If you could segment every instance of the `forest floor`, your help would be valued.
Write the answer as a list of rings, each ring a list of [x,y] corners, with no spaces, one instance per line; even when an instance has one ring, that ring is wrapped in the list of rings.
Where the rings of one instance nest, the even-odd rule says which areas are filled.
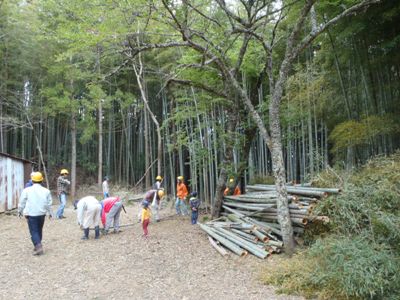
[[[298,297],[275,294],[273,288],[262,284],[260,278],[260,270],[274,262],[273,257],[263,260],[250,256],[241,258],[231,254],[227,259],[220,256],[210,245],[206,235],[198,226],[191,225],[189,218],[174,216],[174,211],[168,207],[161,211],[162,222],[151,223],[149,227],[150,236],[147,240],[142,238],[142,228],[137,222],[138,205],[126,206],[127,214],[121,212],[121,224],[135,224],[122,228],[122,233],[103,236],[98,240],[94,240],[94,232],[90,231],[90,241],[81,241],[82,232],[76,222],[76,213],[71,207],[67,207],[65,214],[67,218],[62,220],[52,220],[46,219],[43,234],[44,256],[32,256],[33,249],[25,219],[10,215],[0,215],[0,299],[265,299],[303,299]]]

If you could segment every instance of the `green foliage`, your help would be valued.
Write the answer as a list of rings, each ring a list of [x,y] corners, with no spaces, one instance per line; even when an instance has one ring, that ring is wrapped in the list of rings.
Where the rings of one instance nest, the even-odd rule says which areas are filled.
[[[399,125],[397,121],[398,118],[393,115],[387,114],[383,116],[370,116],[362,118],[360,121],[352,120],[346,121],[339,124],[333,129],[329,138],[334,144],[334,146],[331,152],[342,151],[349,147],[359,146],[367,143],[371,140],[379,136],[393,134],[399,132]]]
[[[210,220],[210,216],[209,215],[205,215],[203,216],[202,217],[202,222],[204,223]]]
[[[265,282],[281,286],[278,291],[282,293],[294,293],[301,294],[309,298],[328,299],[394,299],[399,296],[398,291],[400,277],[397,273],[400,263],[394,252],[372,243],[363,237],[354,237],[332,236],[314,244],[309,251],[296,255],[285,263],[271,270],[264,276]]]
[[[398,260],[390,250],[376,244],[371,243],[368,237],[365,238],[361,236],[351,237],[333,236],[329,238],[318,242],[312,248],[309,254],[311,259],[316,259],[318,262],[317,266],[311,279],[315,286],[321,286],[335,292],[332,296],[338,295],[344,298],[348,296],[363,299],[380,299],[392,295],[395,290],[396,285],[395,281],[400,279],[397,271],[400,266]]]
[[[317,232],[322,236],[316,237],[316,242],[301,255],[297,256],[280,270],[275,270],[266,278],[267,282],[279,285],[281,292],[300,293],[309,297],[316,297],[323,299],[398,299],[400,286],[400,276],[398,272],[400,265],[400,151],[389,157],[378,157],[350,176],[343,176],[339,173],[334,171],[319,177],[319,183],[331,181],[336,177],[342,177],[340,181],[343,185],[343,192],[336,196],[332,196],[320,202],[314,212],[319,215],[328,215],[331,221],[325,233]],[[300,276],[301,271],[301,281],[295,276]]]

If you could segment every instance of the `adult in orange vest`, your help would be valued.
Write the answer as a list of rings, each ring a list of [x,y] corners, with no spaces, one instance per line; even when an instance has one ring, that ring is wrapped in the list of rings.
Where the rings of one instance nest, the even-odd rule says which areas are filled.
[[[177,179],[177,195],[175,205],[177,215],[188,215],[188,211],[186,205],[185,200],[188,194],[188,190],[183,180],[184,180],[183,176],[178,176]]]
[[[229,195],[234,195],[232,196],[241,195],[241,191],[237,184],[235,187],[235,182],[233,178],[232,177],[229,181],[229,185],[228,186],[224,191],[224,196]]]

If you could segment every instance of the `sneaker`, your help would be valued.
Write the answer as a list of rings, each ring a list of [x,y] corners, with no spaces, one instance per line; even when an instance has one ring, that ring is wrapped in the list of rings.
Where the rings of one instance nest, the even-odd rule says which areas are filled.
[[[38,256],[43,254],[44,253],[43,250],[42,245],[40,244],[35,247],[35,251],[34,251],[33,255]]]
[[[123,231],[119,229],[118,230],[114,230],[113,233],[116,234],[120,233]]]
[[[63,216],[60,216],[59,219],[65,219],[67,217]]]

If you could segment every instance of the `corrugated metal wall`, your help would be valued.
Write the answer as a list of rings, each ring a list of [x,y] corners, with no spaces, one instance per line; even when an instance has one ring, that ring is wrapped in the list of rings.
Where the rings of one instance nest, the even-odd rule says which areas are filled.
[[[24,187],[24,163],[21,161],[0,155],[0,213],[9,210],[13,209],[17,207],[19,197]]]

